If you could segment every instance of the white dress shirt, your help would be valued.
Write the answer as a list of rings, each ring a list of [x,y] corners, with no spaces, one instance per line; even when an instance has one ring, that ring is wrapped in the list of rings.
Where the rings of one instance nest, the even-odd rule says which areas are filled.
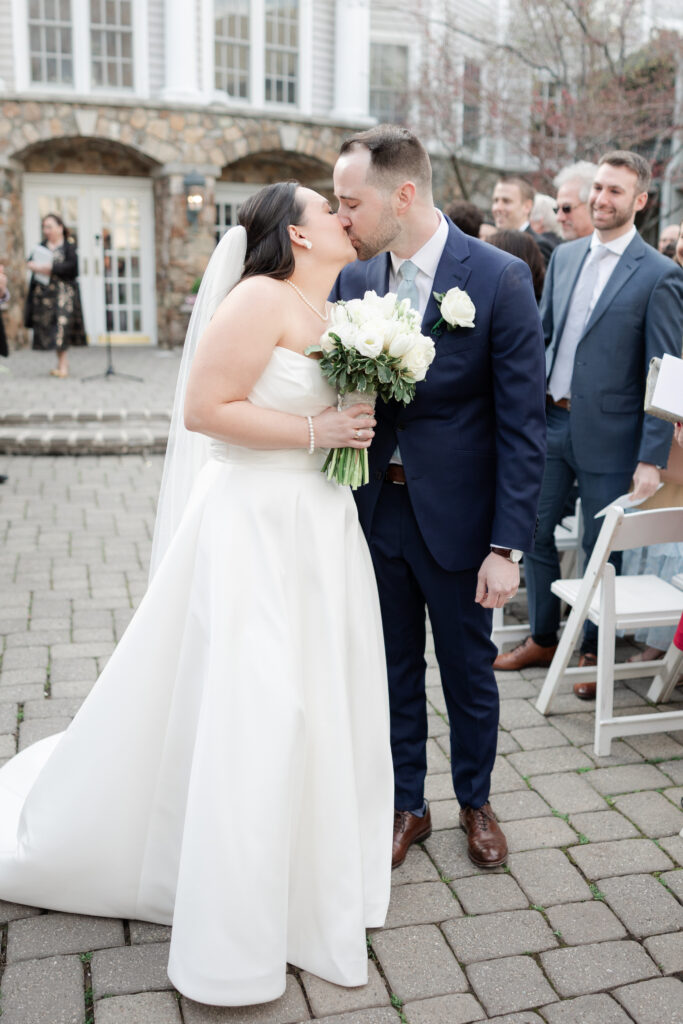
[[[419,312],[423,316],[432,293],[434,279],[448,236],[448,224],[439,211],[434,211],[439,214],[439,224],[432,236],[410,259],[418,268],[418,272],[415,277],[415,284],[417,288],[419,300]],[[389,290],[395,293],[398,287],[398,273],[403,259],[390,252],[391,264],[389,282]]]
[[[410,259],[419,268],[415,278],[415,284],[417,288],[420,314],[423,318],[432,292],[435,275],[448,237],[448,224],[440,212],[436,211],[439,216],[439,224],[432,236]],[[396,293],[398,286],[398,273],[402,264],[406,260],[390,252],[391,262],[389,280],[389,291]],[[389,462],[396,464],[403,464],[400,453],[398,444]]]
[[[634,224],[628,232],[608,242],[600,242],[596,232],[591,236],[590,252],[600,244],[610,251],[600,262],[597,278],[589,307],[588,318],[591,314],[620,258],[636,234],[636,228]]]

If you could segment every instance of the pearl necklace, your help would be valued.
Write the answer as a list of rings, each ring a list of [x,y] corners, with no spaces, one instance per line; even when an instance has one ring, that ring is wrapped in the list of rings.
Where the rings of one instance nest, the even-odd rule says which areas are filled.
[[[324,322],[328,322],[329,316],[327,309],[324,315],[315,307],[291,279],[285,279],[285,283],[291,286],[299,296],[304,303]]]

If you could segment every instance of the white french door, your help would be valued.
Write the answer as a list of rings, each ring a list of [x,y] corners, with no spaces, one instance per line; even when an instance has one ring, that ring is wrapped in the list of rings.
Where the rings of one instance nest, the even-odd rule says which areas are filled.
[[[156,344],[155,257],[152,184],[146,179],[71,175],[25,174],[24,179],[24,227],[27,256],[41,239],[41,220],[51,211],[59,215],[76,241],[79,259],[79,281],[86,331],[91,344]]]

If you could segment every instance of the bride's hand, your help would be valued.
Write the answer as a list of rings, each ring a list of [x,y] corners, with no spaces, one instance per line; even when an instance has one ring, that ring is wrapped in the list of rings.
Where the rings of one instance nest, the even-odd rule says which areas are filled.
[[[376,423],[372,406],[364,404],[357,404],[341,412],[330,406],[313,419],[316,446],[323,448],[336,448],[349,447],[362,449],[369,447],[374,436],[374,427]]]

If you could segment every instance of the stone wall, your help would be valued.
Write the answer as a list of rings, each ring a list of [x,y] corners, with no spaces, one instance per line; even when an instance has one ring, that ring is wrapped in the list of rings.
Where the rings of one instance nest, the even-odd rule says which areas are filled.
[[[293,177],[329,193],[332,169],[340,143],[349,130],[318,122],[230,114],[223,107],[171,109],[153,105],[48,102],[10,99],[0,105],[0,262],[5,258],[14,302],[4,316],[12,346],[27,344],[27,334],[21,327],[25,282],[26,241],[23,237],[23,172],[149,177],[154,191],[158,340],[161,346],[182,344],[189,315],[185,299],[195,279],[201,275],[214,247],[214,193],[216,180],[240,182],[267,182]],[[206,179],[204,207],[195,225],[188,225],[183,177],[192,169],[201,172]]]

